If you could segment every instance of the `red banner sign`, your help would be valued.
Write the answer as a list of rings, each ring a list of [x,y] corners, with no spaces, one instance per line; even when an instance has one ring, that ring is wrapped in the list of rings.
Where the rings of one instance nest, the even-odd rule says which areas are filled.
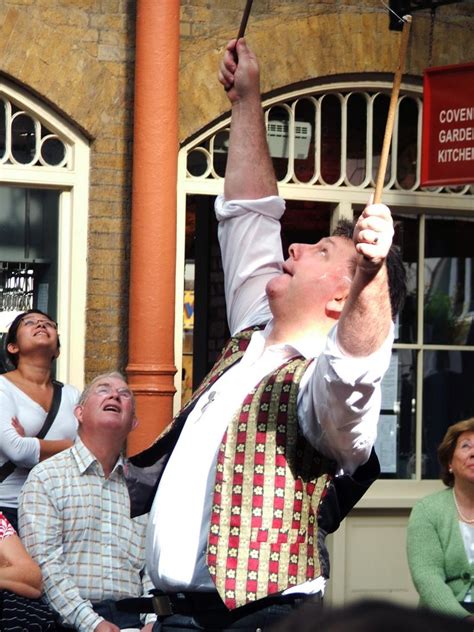
[[[424,75],[423,136],[421,158],[421,186],[430,186],[474,184],[474,62],[464,64],[426,69]]]

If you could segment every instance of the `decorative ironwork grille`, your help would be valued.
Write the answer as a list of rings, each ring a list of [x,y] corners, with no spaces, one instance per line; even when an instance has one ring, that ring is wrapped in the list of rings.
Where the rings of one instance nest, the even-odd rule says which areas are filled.
[[[48,129],[39,119],[28,112],[21,109],[4,96],[0,96],[0,164],[5,165],[45,167],[51,167],[67,169],[71,169],[71,147],[57,134]]]
[[[388,91],[365,89],[343,89],[319,94],[301,95],[293,99],[268,105],[265,109],[268,141],[279,183],[308,185],[316,187],[361,190],[374,187],[378,167],[390,97]],[[440,192],[461,196],[473,194],[473,186],[462,186],[421,188],[420,183],[420,167],[422,116],[422,101],[421,96],[405,94],[399,98],[390,154],[384,185],[385,190],[412,192]],[[228,122],[215,132],[187,146],[187,180],[218,180],[224,177],[227,156],[229,132]]]

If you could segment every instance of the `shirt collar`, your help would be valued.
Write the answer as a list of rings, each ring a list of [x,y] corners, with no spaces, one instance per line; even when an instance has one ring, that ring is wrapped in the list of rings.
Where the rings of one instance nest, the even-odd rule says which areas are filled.
[[[321,338],[309,335],[305,337],[300,337],[296,340],[289,340],[285,343],[270,345],[268,349],[280,350],[285,356],[290,357],[294,355],[301,355],[307,359],[319,356],[323,350],[325,343]],[[265,342],[272,330],[273,326],[273,318],[267,324],[263,331],[258,331],[253,334],[251,343],[249,350],[255,353],[262,353],[264,348]]]
[[[83,443],[78,435],[72,449],[72,453],[77,463],[80,474],[83,474],[95,463],[99,469],[103,472],[103,468],[95,456]],[[123,471],[124,463],[124,458],[120,455],[113,469],[112,473],[116,471],[120,467]]]

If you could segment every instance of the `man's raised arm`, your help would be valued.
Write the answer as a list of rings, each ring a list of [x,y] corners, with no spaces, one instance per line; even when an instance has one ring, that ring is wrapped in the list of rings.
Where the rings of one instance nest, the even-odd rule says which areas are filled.
[[[258,61],[242,38],[237,43],[238,63],[234,59],[235,39],[228,43],[219,70],[218,79],[225,88],[232,107],[232,116],[228,157],[225,176],[224,197],[218,196],[216,203],[216,216],[219,222],[218,232],[224,270],[226,303],[229,326],[232,333],[252,325],[266,323],[271,316],[265,291],[268,281],[282,270],[283,256],[280,235],[280,218],[284,211],[284,201],[279,198],[274,170],[268,147],[260,94]]]
[[[257,58],[247,46],[244,39],[229,41],[219,69],[219,80],[225,88],[232,107],[232,117],[229,144],[229,151],[225,177],[224,195],[226,200],[239,199],[255,199],[278,194],[275,175],[268,147],[260,94],[259,68]],[[236,49],[238,61],[236,63],[233,53]]]
[[[350,291],[338,323],[337,336],[338,343],[346,354],[358,357],[367,356],[379,349],[390,333],[392,318],[389,283],[386,261],[392,242],[394,231],[390,210],[383,204],[370,205],[365,208],[356,225],[353,237],[357,252],[356,268]]]

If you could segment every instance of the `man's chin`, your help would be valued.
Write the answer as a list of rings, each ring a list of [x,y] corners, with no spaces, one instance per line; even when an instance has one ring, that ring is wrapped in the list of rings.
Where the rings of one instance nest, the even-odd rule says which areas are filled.
[[[284,274],[273,277],[267,284],[265,290],[268,298],[270,302],[278,298],[281,298],[291,277],[285,274]]]

